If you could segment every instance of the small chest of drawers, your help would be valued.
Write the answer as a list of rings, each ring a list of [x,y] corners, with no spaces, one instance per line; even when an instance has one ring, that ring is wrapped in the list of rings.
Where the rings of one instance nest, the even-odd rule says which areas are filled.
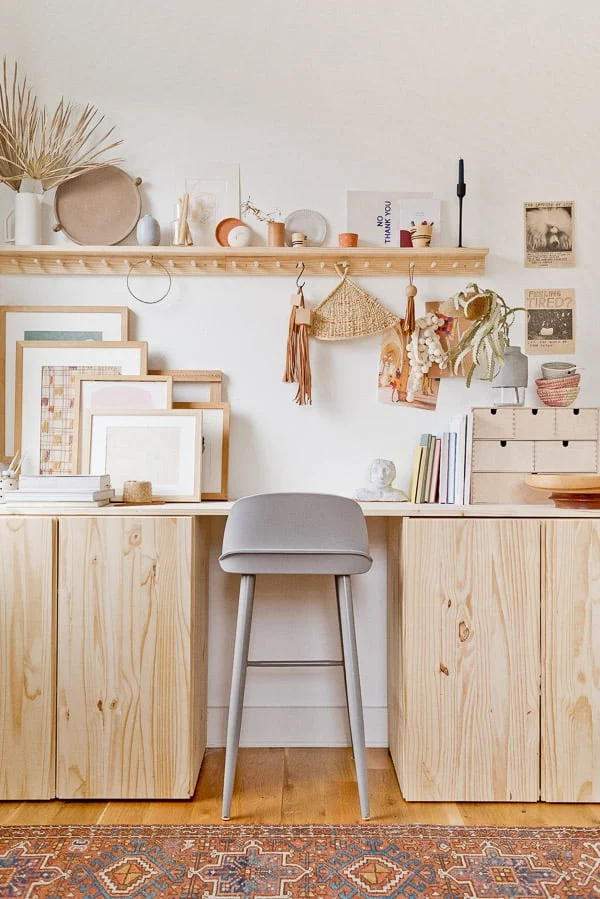
[[[599,460],[599,410],[595,408],[572,408],[481,407],[473,409],[473,433],[471,467],[471,503],[545,503],[549,501],[524,483],[524,475],[533,473],[597,472]]]

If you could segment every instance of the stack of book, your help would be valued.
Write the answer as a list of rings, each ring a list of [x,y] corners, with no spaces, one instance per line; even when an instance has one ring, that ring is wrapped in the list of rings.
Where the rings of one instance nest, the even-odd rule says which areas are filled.
[[[106,506],[114,496],[115,491],[110,486],[110,474],[98,475],[82,474],[84,475],[22,475],[19,480],[19,488],[6,494],[6,505],[10,507],[29,507],[47,505],[80,508]]]
[[[462,505],[470,503],[471,460],[472,450],[472,417],[470,412],[453,418],[447,431],[438,436],[431,434],[423,434],[415,451],[409,498],[412,503],[441,503]]]

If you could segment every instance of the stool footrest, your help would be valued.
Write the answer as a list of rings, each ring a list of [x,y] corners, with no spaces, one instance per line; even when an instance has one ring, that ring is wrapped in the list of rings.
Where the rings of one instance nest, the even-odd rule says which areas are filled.
[[[344,664],[342,660],[269,660],[265,661],[247,661],[247,667],[311,667],[340,666]]]

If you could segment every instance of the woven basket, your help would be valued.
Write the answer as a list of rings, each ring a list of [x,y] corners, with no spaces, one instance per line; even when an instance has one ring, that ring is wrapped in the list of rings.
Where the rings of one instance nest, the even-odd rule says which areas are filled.
[[[557,389],[552,389],[548,390],[538,386],[537,391],[538,397],[545,405],[553,407],[566,407],[571,405],[575,400],[579,393],[579,387],[565,387]]]
[[[399,323],[399,317],[385,309],[382,305],[345,275],[340,282],[333,290],[313,311],[311,335],[321,340],[346,340],[380,333]]]
[[[579,387],[581,375],[579,373],[562,378],[552,379],[536,379],[536,384],[538,388],[542,388],[548,391],[558,389]]]

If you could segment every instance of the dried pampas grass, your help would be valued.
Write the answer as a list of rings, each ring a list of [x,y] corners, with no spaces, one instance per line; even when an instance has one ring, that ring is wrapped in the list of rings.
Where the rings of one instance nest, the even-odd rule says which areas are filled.
[[[6,59],[4,59],[2,79],[0,83],[0,180],[17,192],[25,178],[40,181],[44,190],[54,187],[89,170],[122,161],[118,159],[100,159],[101,155],[114,149],[122,141],[107,142],[114,129],[99,136],[99,129],[104,119],[95,106],[89,104],[80,112],[76,112],[74,105],[61,99],[54,113],[50,116],[45,107],[41,107],[26,78],[20,80],[16,62],[11,79],[8,73]]]

